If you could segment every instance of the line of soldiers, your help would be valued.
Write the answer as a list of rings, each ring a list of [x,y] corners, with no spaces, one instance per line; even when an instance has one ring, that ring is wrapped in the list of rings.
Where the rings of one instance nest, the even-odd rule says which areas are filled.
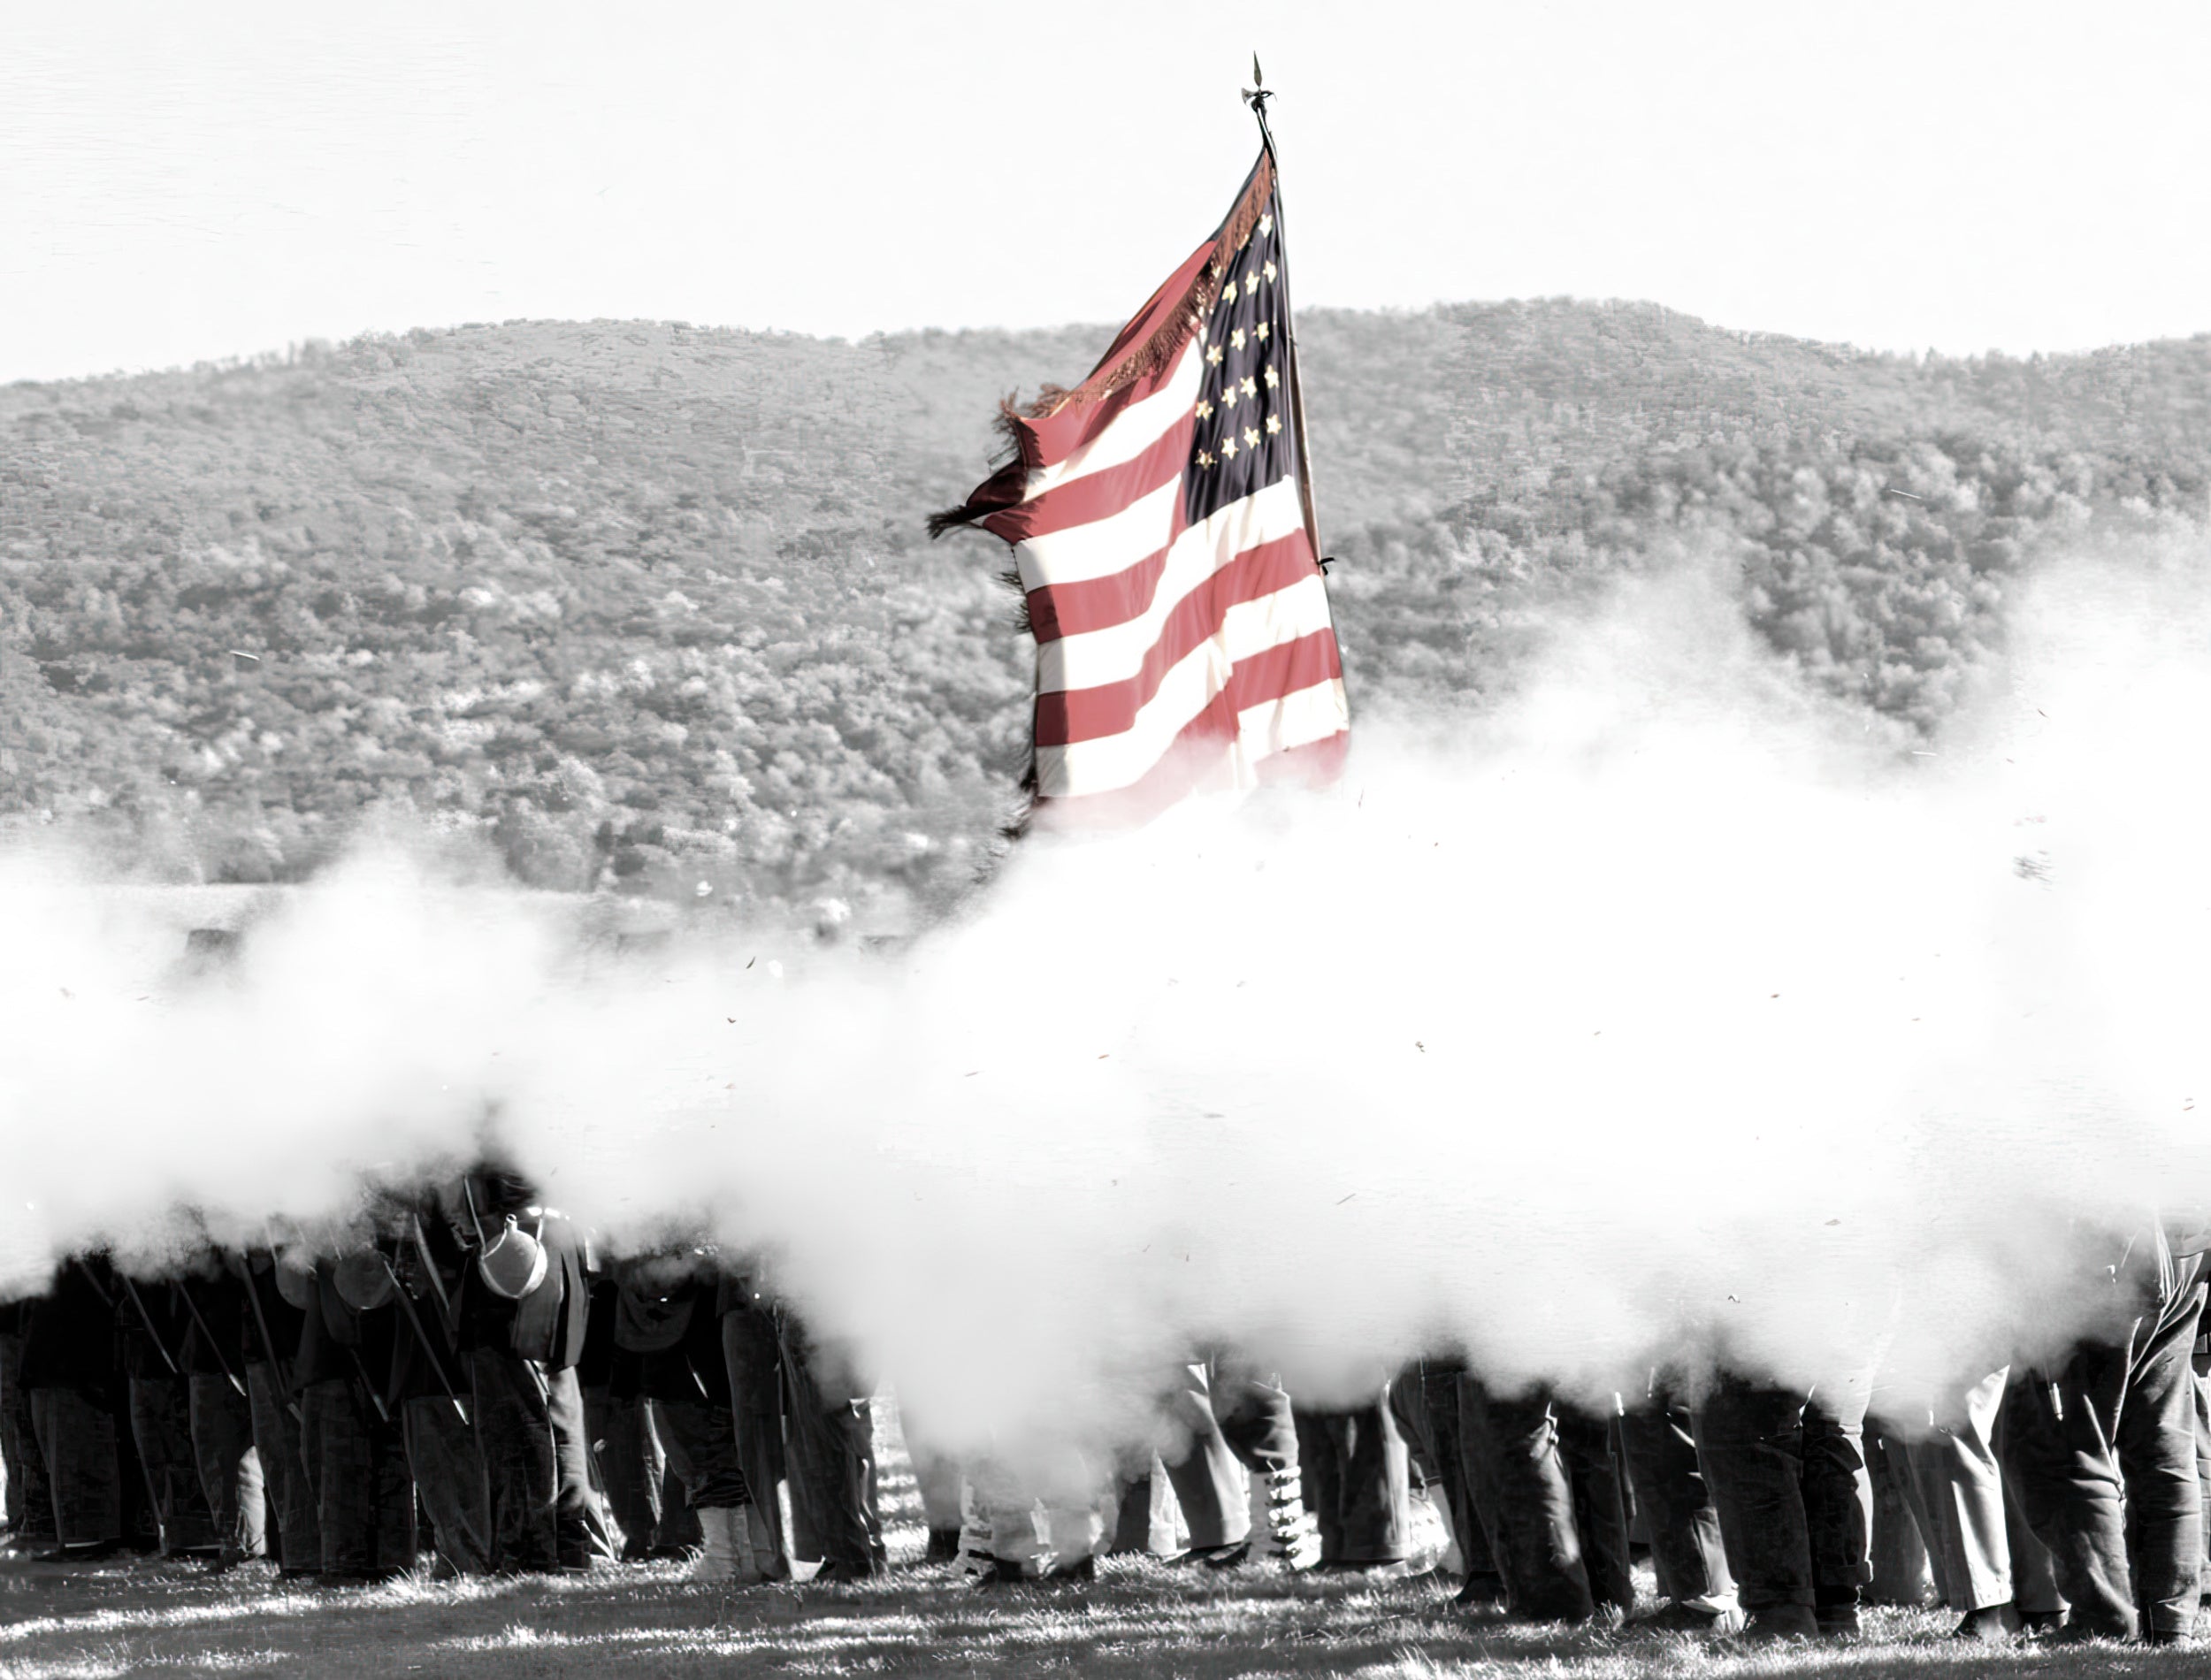
[[[2201,1337],[2211,1234],[2150,1224],[2110,1264],[2105,1320],[2058,1362],[1916,1388],[1871,1355],[1815,1388],[1782,1387],[1738,1371],[1654,1373],[1645,1394],[1603,1410],[1542,1389],[1506,1393],[1454,1359],[1415,1360],[1359,1407],[1309,1408],[1222,1349],[1194,1361],[1160,1391],[1160,1433],[1119,1463],[951,1462],[912,1442],[930,1533],[928,1554],[987,1583],[1083,1580],[1103,1553],[1140,1551],[1224,1568],[1257,1561],[1407,1575],[1455,1553],[1462,1601],[1533,1620],[1619,1624],[1634,1607],[1631,1539],[1648,1543],[1663,1603],[1649,1619],[1661,1627],[1810,1638],[1855,1632],[1862,1603],[1942,1598],[1974,1639],[2038,1632],[2174,1642],[2190,1636],[2203,1578],[2211,1442],[2211,1359]],[[265,1556],[289,1579],[371,1584],[426,1565],[434,1575],[593,1569],[625,1560],[684,1557],[701,1581],[863,1580],[886,1572],[869,1383],[708,1246],[597,1264],[586,1237],[512,1171],[481,1165],[420,1203],[386,1202],[371,1240],[203,1255],[179,1278],[134,1280],[99,1253],[72,1257],[42,1295],[0,1309],[0,1439],[11,1544],[65,1562],[149,1550],[226,1568]]]
[[[700,1250],[596,1268],[584,1234],[513,1172],[480,1166],[421,1206],[388,1203],[375,1237],[315,1256],[304,1245],[202,1254],[177,1277],[134,1280],[101,1253],[71,1257],[42,1294],[0,1309],[0,1431],[11,1544],[54,1562],[95,1561],[127,1551],[204,1559],[218,1569],[268,1557],[287,1578],[365,1585],[411,1571],[425,1555],[436,1575],[585,1570],[628,1558],[691,1554],[702,1578],[759,1581],[812,1566],[815,1579],[863,1578],[887,1567],[876,1503],[871,1401],[831,1384],[800,1323]]]
[[[2190,1636],[2203,1582],[2211,1468],[2211,1357],[2202,1335],[2211,1234],[2201,1221],[2146,1221],[2104,1267],[2102,1316],[2063,1358],[2030,1368],[1992,1358],[1970,1382],[1929,1385],[1889,1366],[1887,1327],[1863,1326],[1855,1363],[1811,1387],[1780,1386],[1742,1368],[1663,1370],[1607,1409],[1548,1390],[1506,1390],[1454,1358],[1416,1359],[1354,1407],[1297,1404],[1275,1378],[1215,1348],[1160,1383],[1155,1433],[1108,1462],[1075,1447],[955,1462],[907,1434],[930,1534],[926,1556],[987,1584],[1084,1580],[1102,1553],[1141,1552],[1201,1563],[1416,1574],[1448,1558],[1465,1577],[1458,1599],[1529,1620],[1619,1623],[1634,1607],[1631,1543],[1649,1545],[1664,1627],[1806,1638],[1854,1632],[1863,1602],[1941,1597],[1974,1639],[2056,1633],[2169,1642]],[[350,1240],[202,1254],[177,1277],[135,1279],[97,1252],[70,1258],[40,1296],[0,1306],[0,1447],[8,1546],[64,1562],[151,1551],[227,1567],[266,1557],[289,1579],[368,1584],[426,1566],[435,1575],[595,1569],[624,1560],[683,1557],[701,1581],[865,1580],[886,1570],[870,1380],[747,1273],[704,1244],[608,1261],[516,1171],[483,1163],[427,1196],[385,1200]],[[219,965],[234,941],[195,929],[187,955]]]

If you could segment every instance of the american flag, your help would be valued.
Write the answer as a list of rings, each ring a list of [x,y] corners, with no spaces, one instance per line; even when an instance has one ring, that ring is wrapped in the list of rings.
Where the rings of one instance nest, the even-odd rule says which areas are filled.
[[[960,507],[930,520],[931,534],[975,523],[1010,543],[1037,646],[1034,793],[1047,819],[1086,827],[1142,821],[1191,790],[1251,787],[1283,775],[1325,780],[1337,769],[1350,719],[1312,510],[1274,160],[1264,149],[1223,224],[1153,294],[1081,385],[1002,416],[1016,454]]]

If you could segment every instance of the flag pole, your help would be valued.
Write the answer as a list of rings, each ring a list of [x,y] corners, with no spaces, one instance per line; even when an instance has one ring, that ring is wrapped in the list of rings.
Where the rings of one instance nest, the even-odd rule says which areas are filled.
[[[1291,416],[1295,433],[1297,481],[1303,514],[1316,564],[1325,573],[1309,460],[1306,424],[1297,360],[1295,311],[1289,290],[1286,262],[1282,269],[1283,309],[1289,325],[1288,363]],[[1266,105],[1275,92],[1266,88],[1257,52],[1253,57],[1253,87],[1243,91],[1243,97],[1257,120],[1264,151],[1274,171],[1274,195],[1278,241],[1286,252],[1286,217],[1278,158],[1266,115]]]

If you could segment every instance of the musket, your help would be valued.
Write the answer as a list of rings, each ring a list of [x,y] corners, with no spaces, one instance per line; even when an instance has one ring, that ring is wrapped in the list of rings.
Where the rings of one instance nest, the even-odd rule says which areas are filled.
[[[220,1344],[193,1299],[188,1286],[180,1282],[179,1287],[187,1310],[228,1381],[241,1397],[249,1398],[246,1386],[232,1371],[221,1350]]]
[[[392,1422],[389,1409],[378,1386],[371,1379],[357,1348],[347,1344],[340,1343],[344,1347],[356,1373],[378,1415],[379,1421],[387,1425]]]
[[[303,1413],[284,1371],[284,1361],[278,1350],[253,1279],[250,1256],[241,1254],[238,1258],[240,1270],[273,1376],[279,1399],[296,1424],[303,1422]]]
[[[73,1264],[103,1302],[103,1306],[112,1313],[116,1302],[101,1285],[88,1264],[82,1256],[73,1256],[70,1264]]]
[[[170,1354],[150,1313],[133,1280],[126,1272],[119,1271],[118,1275],[123,1288],[136,1309],[157,1350],[172,1377],[181,1377],[183,1373],[173,1356]]]
[[[429,1338],[406,1288],[388,1258],[378,1250],[379,1258],[393,1284],[400,1304],[422,1348],[463,1426],[470,1425],[471,1421],[466,1409],[451,1386],[436,1348]]]

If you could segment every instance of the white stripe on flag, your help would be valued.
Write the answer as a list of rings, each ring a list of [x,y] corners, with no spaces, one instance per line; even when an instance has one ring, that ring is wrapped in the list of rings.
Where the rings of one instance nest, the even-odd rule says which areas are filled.
[[[1202,382],[1205,364],[1194,337],[1181,354],[1166,384],[1152,394],[1129,404],[1097,436],[1070,453],[1063,461],[1031,470],[1023,500],[1032,500],[1051,489],[1136,458],[1190,413]]]
[[[1178,472],[1166,484],[1107,517],[1032,538],[1015,546],[1016,563],[1024,591],[1111,576],[1167,547],[1180,516],[1183,495],[1183,477]]]
[[[1217,635],[1208,638],[1163,675],[1159,690],[1136,713],[1129,729],[1119,734],[1037,749],[1038,790],[1044,797],[1057,798],[1120,790],[1136,782],[1165,755],[1179,734],[1226,688],[1236,663],[1328,626],[1325,586],[1318,573],[1289,588],[1229,609]]]
[[[1278,752],[1327,738],[1349,729],[1348,693],[1342,677],[1333,677],[1307,688],[1251,706],[1239,714],[1239,752],[1243,760],[1252,765]]]
[[[1123,623],[1041,643],[1038,651],[1037,688],[1041,691],[1096,687],[1135,677],[1159,636],[1161,627],[1182,599],[1244,551],[1290,536],[1304,529],[1304,514],[1296,480],[1286,477],[1221,509],[1176,538],[1168,554],[1151,602],[1144,615]],[[1129,557],[1132,565],[1152,551]]]

